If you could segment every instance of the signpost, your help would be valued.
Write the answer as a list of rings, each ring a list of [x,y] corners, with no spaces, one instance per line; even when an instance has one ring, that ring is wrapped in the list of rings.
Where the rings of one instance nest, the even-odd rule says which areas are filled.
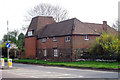
[[[9,49],[11,45],[10,43],[6,43],[6,47],[8,48],[7,50],[8,60],[9,58]]]
[[[9,49],[8,49],[10,46],[9,42],[8,44],[9,39],[8,32],[9,28],[8,27],[8,19],[7,22],[7,41],[6,45],[7,49],[7,56],[9,60]]]
[[[9,30],[8,25],[8,20],[7,23],[7,44],[6,42],[7,51],[8,63],[8,67],[12,67],[12,59],[9,59],[9,50],[11,49],[9,49],[11,45],[8,41],[9,41],[8,30]]]

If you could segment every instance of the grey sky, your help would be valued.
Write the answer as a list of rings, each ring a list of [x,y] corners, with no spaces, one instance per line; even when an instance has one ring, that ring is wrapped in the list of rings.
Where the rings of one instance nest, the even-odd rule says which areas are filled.
[[[112,25],[118,17],[118,1],[120,0],[0,0],[0,31],[0,40],[1,40],[3,36],[7,31],[7,19],[9,22],[9,30],[19,29],[26,25],[25,18],[26,13],[27,15],[27,10],[31,9],[32,8],[36,5],[40,3],[48,3],[54,5],[58,5],[68,10],[69,14],[70,19],[71,18],[75,17],[81,21],[84,22],[98,23],[102,23],[102,21],[106,20],[111,27]]]

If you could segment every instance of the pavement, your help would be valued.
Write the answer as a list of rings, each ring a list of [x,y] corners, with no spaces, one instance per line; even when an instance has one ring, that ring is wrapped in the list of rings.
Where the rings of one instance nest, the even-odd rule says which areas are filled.
[[[61,67],[45,66],[36,65],[26,64],[17,63],[13,63],[13,67],[17,67],[13,69],[6,69],[0,70],[0,71],[2,74],[2,78],[118,78],[118,72],[106,71],[93,70],[83,69],[67,68]]]

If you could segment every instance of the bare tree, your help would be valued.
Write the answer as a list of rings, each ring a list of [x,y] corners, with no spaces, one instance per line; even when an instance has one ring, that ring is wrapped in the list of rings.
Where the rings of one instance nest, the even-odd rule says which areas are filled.
[[[113,22],[113,28],[119,31],[120,31],[120,21],[118,20],[116,20],[114,24]]]
[[[26,16],[26,20],[30,21],[33,17],[40,16],[52,16],[56,21],[57,22],[58,22],[68,19],[67,14],[68,16],[68,14],[67,10],[62,8],[58,6],[54,6],[49,4],[42,3],[36,6],[32,9],[31,9],[28,11],[28,15]]]

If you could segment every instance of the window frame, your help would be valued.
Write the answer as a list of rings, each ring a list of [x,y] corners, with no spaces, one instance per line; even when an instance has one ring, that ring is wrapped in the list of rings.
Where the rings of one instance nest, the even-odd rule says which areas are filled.
[[[57,38],[55,37],[53,37],[53,42],[56,42],[57,40]]]
[[[87,35],[85,35],[85,40],[89,40],[89,36]]]
[[[54,57],[58,57],[58,49],[57,48],[53,48]]]
[[[33,36],[33,30],[29,31],[28,30],[27,36]]]
[[[42,42],[46,42],[46,38],[42,38]]]
[[[44,57],[48,56],[47,55],[47,50],[45,49],[43,49]]]
[[[71,36],[65,36],[65,40],[66,42],[70,42],[71,40]]]

